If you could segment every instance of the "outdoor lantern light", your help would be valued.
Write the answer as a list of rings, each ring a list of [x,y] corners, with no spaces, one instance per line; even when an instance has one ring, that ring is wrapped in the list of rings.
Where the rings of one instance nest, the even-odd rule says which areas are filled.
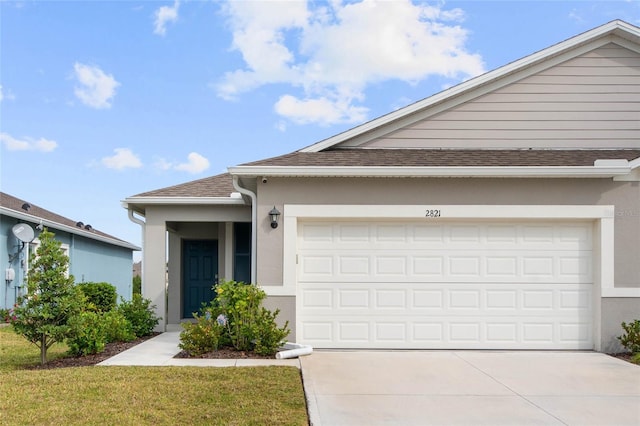
[[[275,206],[274,206],[269,213],[269,214],[271,221],[271,227],[275,229],[276,228],[278,227],[278,221],[280,214],[280,213],[276,208]]]

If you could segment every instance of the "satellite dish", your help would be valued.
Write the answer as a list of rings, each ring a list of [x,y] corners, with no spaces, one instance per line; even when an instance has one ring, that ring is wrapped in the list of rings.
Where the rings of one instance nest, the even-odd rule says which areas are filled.
[[[15,237],[23,243],[27,243],[31,242],[35,238],[35,234],[33,229],[28,224],[20,223],[12,226],[12,232]]]

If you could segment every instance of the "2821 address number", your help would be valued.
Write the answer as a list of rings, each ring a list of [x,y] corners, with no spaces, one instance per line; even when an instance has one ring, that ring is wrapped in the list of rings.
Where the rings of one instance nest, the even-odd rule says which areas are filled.
[[[430,218],[436,218],[441,217],[441,212],[439,209],[435,209],[433,210],[426,210],[426,212],[425,217]]]

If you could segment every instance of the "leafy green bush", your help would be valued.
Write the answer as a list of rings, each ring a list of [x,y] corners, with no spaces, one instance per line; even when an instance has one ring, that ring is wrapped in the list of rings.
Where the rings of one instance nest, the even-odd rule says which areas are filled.
[[[78,356],[100,353],[104,350],[107,343],[122,341],[130,341],[135,339],[131,324],[121,313],[115,310],[107,312],[98,312],[87,309],[69,321],[73,331],[66,341],[71,355]]]
[[[0,308],[0,322],[10,322],[10,312],[12,312],[8,309]]]
[[[132,278],[132,292],[135,294],[141,294],[141,288],[142,284],[141,277],[140,275],[137,275]]]
[[[112,311],[106,312],[102,314],[106,333],[106,339],[107,343],[114,342],[126,342],[135,340],[136,336],[133,330],[132,325],[119,310],[112,310]]]
[[[183,324],[184,330],[181,334],[181,348],[193,354],[199,354],[214,350],[218,347],[231,346],[238,351],[252,351],[262,355],[273,355],[283,343],[289,333],[288,322],[280,329],[275,320],[280,310],[272,312],[263,307],[262,302],[267,296],[259,287],[233,281],[223,281],[214,288],[218,296],[207,306],[203,307],[200,315],[193,315],[197,320],[195,324]]]
[[[78,286],[82,291],[86,298],[89,305],[98,312],[107,312],[116,308],[117,302],[117,291],[115,286],[105,282],[86,282],[78,284]]]
[[[85,311],[69,320],[73,331],[71,335],[67,340],[70,354],[77,356],[81,356],[99,353],[103,351],[107,342],[107,333],[102,313],[91,311]]]
[[[155,326],[158,324],[161,317],[157,317],[154,312],[155,305],[151,305],[151,301],[142,297],[140,294],[133,294],[132,301],[126,301],[121,298],[121,302],[116,309],[131,323],[133,333],[138,337],[145,336],[151,334]]]
[[[636,320],[629,323],[622,322],[621,326],[626,331],[623,335],[618,337],[622,345],[628,350],[633,353],[640,353],[640,320]]]
[[[223,334],[225,330],[223,325],[217,321],[217,315],[212,315],[213,308],[204,308],[201,315],[195,314],[196,323],[186,323],[182,324],[184,330],[180,333],[180,340],[179,347],[192,355],[198,356],[211,351],[217,350],[220,346]]]

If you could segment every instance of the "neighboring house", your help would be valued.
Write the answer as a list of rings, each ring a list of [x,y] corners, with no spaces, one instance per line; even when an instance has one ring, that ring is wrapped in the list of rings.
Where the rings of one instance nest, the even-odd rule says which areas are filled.
[[[290,320],[292,340],[323,348],[582,349],[616,350],[621,321],[640,319],[640,29],[621,21],[614,21],[308,147],[286,155],[229,168],[228,173],[129,197],[123,201],[132,219],[144,227],[143,294],[153,300],[164,319],[158,329],[180,323],[212,296],[210,286],[220,278],[257,282],[268,294],[267,307],[281,309],[280,318]],[[271,227],[270,210],[280,211],[278,227]],[[168,281],[165,294],[165,270],[168,265]]]
[[[5,278],[4,282],[0,287],[0,308],[11,309],[19,296],[25,294],[30,254],[35,252],[39,243],[38,236],[41,230],[45,228],[55,234],[54,238],[62,243],[61,247],[69,258],[69,275],[73,275],[76,283],[87,282],[108,282],[116,287],[118,295],[127,300],[131,300],[133,252],[141,248],[95,229],[90,224],[72,220],[51,212],[32,203],[0,192],[0,257],[4,263],[3,274]],[[23,243],[15,234],[14,229],[33,234],[34,239]]]

